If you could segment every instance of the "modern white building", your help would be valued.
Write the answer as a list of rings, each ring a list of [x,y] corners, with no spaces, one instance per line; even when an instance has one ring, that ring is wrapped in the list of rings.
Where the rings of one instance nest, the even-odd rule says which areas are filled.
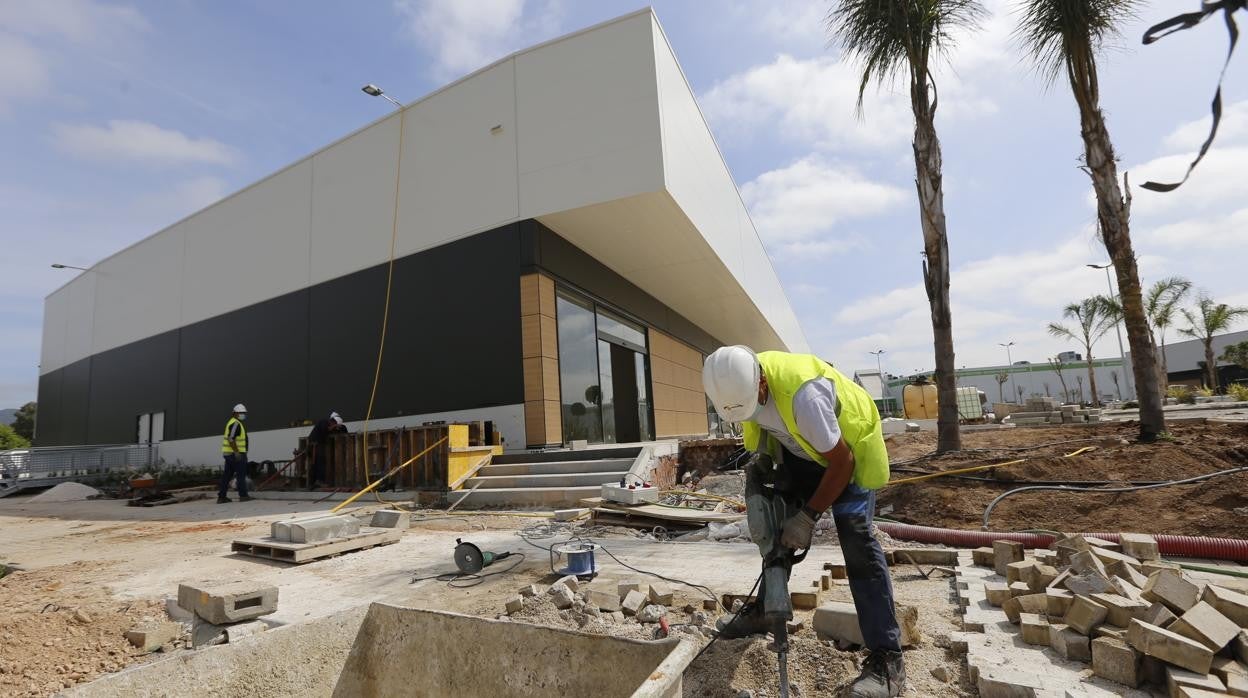
[[[235,402],[248,405],[252,460],[285,457],[311,420],[336,410],[355,423],[366,413],[377,358],[392,232],[397,232],[388,334],[374,412],[377,427],[441,420],[491,420],[512,449],[570,441],[624,442],[708,432],[707,408],[699,377],[703,357],[722,343],[805,352],[807,342],[657,17],[646,9],[513,54],[409,105],[96,264],[46,298],[39,386],[38,446],[160,441],[167,461],[218,463],[222,428]]]
[[[1047,362],[1039,363],[1017,362],[1013,365],[1006,365],[962,368],[956,370],[956,382],[959,387],[974,387],[984,392],[988,402],[1019,402],[1029,397],[1047,396],[1070,402],[1091,402],[1092,397],[1087,360],[1062,361],[1060,371]],[[1117,399],[1128,400],[1135,399],[1134,381],[1127,380],[1122,358],[1094,358],[1093,363],[1098,392],[1103,401]],[[904,386],[914,378],[889,377],[889,393],[900,401]],[[998,380],[999,375],[1005,377],[1004,383]]]

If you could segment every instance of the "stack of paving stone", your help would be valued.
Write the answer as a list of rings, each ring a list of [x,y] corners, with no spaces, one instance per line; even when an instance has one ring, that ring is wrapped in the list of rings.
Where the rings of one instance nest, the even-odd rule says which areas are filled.
[[[1100,422],[1102,410],[1098,409],[1084,408],[1078,405],[1059,405],[1056,399],[1049,397],[1028,398],[1022,411],[1010,413],[1011,422],[1018,425],[1057,424]]]
[[[1185,574],[1178,565],[1160,560],[1156,541],[1149,535],[1123,533],[1119,545],[1077,535],[1056,540],[1049,550],[1037,550],[1028,558],[1022,544],[1002,540],[973,552],[974,565],[991,567],[1006,580],[996,581],[984,574],[982,588],[988,604],[1001,608],[1026,644],[1047,647],[1064,659],[1091,663],[1092,674],[1132,688],[1149,683],[1173,697],[1248,696],[1248,595],[1226,587],[1200,582]],[[981,695],[1018,695],[1002,684],[1002,694],[981,691]]]
[[[700,606],[688,604],[677,610],[675,594],[669,586],[661,582],[649,583],[633,580],[617,582],[601,579],[590,582],[581,580],[574,576],[565,576],[544,590],[537,584],[524,586],[518,594],[505,601],[505,613],[497,618],[505,619],[535,605],[552,604],[563,620],[584,628],[592,623],[611,625],[636,623],[644,625],[655,624],[677,612],[684,614],[683,618],[673,623],[680,632],[708,637],[712,636],[708,612],[718,607],[715,601],[708,601]]]

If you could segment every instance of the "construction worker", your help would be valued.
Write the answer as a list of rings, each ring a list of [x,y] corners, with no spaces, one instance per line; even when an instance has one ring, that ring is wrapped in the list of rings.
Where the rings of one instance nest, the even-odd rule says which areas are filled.
[[[319,419],[314,425],[307,438],[310,462],[311,462],[309,488],[315,490],[319,485],[324,484],[325,473],[326,443],[331,433],[338,431],[347,431],[344,422],[337,412],[331,412],[328,418]]]
[[[757,599],[766,599],[766,579],[778,579],[786,587],[796,552],[810,549],[817,520],[830,508],[843,553],[862,636],[869,654],[848,695],[860,698],[895,697],[904,690],[905,674],[891,581],[883,551],[871,532],[876,490],[889,480],[888,459],[877,408],[866,390],[816,356],[772,351],[757,353],[742,345],[717,349],[705,362],[703,376],[706,394],[724,421],[741,423],[745,448],[756,454],[747,468],[746,487],[747,514],[751,535],[764,559]],[[753,603],[719,622],[722,636],[732,638],[771,631],[774,622],[766,618],[761,603]]]
[[[224,466],[218,489],[218,503],[228,503],[233,501],[227,497],[227,493],[231,476],[235,479],[240,501],[250,501],[247,491],[247,432],[244,424],[247,414],[247,408],[240,403],[234,406],[232,416],[226,423],[223,439],[222,449],[224,460]]]

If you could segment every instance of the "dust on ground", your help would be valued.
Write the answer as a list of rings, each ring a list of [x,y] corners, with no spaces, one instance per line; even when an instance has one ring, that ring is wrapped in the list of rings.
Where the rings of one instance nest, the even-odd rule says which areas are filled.
[[[105,565],[94,562],[77,562],[29,571],[16,570],[0,579],[0,673],[0,694],[8,696],[44,696],[145,660],[147,656],[129,644],[123,634],[146,620],[168,620],[162,604],[154,601],[120,601],[90,579]]]
[[[888,440],[894,479],[916,474],[948,470],[1026,458],[1025,462],[970,474],[886,487],[879,495],[880,506],[893,506],[889,517],[906,523],[979,530],[985,509],[994,498],[1012,488],[1040,481],[1121,485],[1182,479],[1248,465],[1248,427],[1236,425],[1172,425],[1171,438],[1148,445],[1134,442],[1138,427],[1133,423],[1106,423],[1094,426],[969,432],[962,435],[963,451],[936,457],[927,457],[935,448],[935,433],[898,434]],[[1191,484],[1125,493],[1029,492],[1006,498],[991,512],[991,530],[1043,529],[1085,532],[1133,532],[1242,538],[1248,530],[1248,471]],[[1085,446],[1095,446],[1095,450],[1068,458],[1063,455]],[[1012,451],[1003,449],[1037,446],[1034,450]]]

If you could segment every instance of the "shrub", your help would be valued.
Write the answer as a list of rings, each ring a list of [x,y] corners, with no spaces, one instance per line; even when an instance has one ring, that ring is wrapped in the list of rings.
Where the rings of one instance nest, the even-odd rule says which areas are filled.
[[[1195,395],[1203,397],[1211,397],[1215,395],[1214,389],[1203,385],[1200,387],[1195,389]]]
[[[29,441],[17,433],[8,425],[0,424],[0,451],[12,449],[26,448],[30,446]]]
[[[1138,401],[1128,400],[1123,403],[1122,406],[1123,409],[1135,409],[1139,407]]]
[[[1182,404],[1194,404],[1196,394],[1189,386],[1183,385],[1171,385],[1167,390],[1167,397],[1173,398]]]
[[[1227,388],[1227,393],[1237,401],[1248,401],[1248,384],[1242,383],[1235,383],[1229,385]]]

